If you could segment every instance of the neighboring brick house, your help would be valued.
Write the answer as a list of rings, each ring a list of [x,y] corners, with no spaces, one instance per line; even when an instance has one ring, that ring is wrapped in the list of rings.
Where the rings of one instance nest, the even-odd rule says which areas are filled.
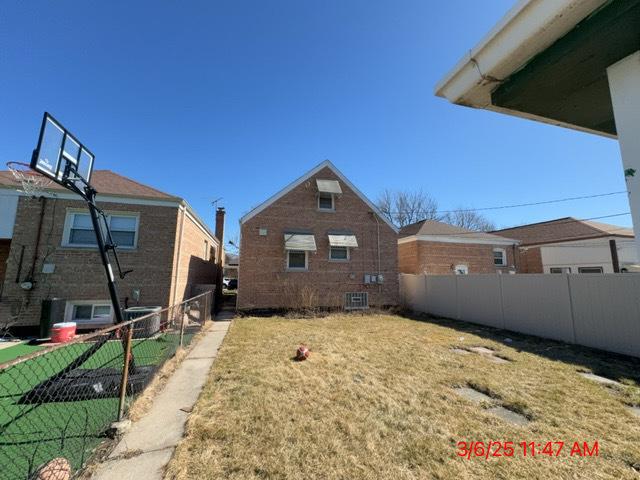
[[[487,233],[474,231],[432,220],[424,220],[404,227],[400,231],[398,243],[399,269],[400,273],[441,275],[446,274],[514,273],[518,270],[518,254],[517,249],[518,241]]]
[[[397,253],[397,230],[365,196],[329,161],[324,161],[241,218],[241,242],[240,246],[238,308],[243,310],[315,307],[351,307],[368,302],[372,306],[397,305],[398,296]]]
[[[0,227],[0,271],[4,282],[0,297],[0,321],[17,320],[16,326],[34,326],[39,324],[42,299],[60,298],[66,301],[64,317],[55,320],[74,320],[82,327],[94,327],[113,321],[104,270],[95,245],[95,239],[86,205],[78,196],[54,184],[48,187],[40,198],[31,198],[19,192],[9,172],[0,172],[0,206],[3,210]],[[117,282],[121,305],[168,306],[191,296],[196,285],[211,285],[216,282],[217,262],[221,257],[221,242],[185,201],[107,170],[95,170],[91,182],[98,192],[97,202],[107,215],[123,270],[134,270],[124,279]]]
[[[577,219],[570,216],[558,219],[494,231],[496,235],[506,236],[520,240],[520,272],[525,273],[610,273],[640,270],[634,239],[634,229],[604,223]]]

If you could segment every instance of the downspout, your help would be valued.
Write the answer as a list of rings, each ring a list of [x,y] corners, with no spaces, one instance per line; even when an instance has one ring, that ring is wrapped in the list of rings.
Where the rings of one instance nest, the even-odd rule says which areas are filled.
[[[379,278],[381,267],[380,241],[380,223],[378,217],[375,212],[372,212],[377,225],[377,271],[376,278]],[[377,279],[378,289],[378,293],[380,297],[381,291],[381,283]]]
[[[33,286],[34,280],[35,269],[39,253],[40,241],[41,234],[46,205],[46,197],[40,196],[38,199],[41,203],[40,213],[39,218],[36,237],[35,245],[30,269],[24,281],[32,284],[32,286],[27,289],[28,292],[32,290]],[[28,299],[27,302],[28,305]]]

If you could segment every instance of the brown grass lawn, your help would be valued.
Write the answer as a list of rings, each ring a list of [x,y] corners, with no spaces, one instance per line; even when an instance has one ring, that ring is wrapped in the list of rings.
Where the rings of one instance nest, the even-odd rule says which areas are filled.
[[[188,432],[168,468],[168,478],[193,479],[357,479],[576,478],[640,478],[632,464],[640,464],[640,419],[629,412],[626,404],[640,404],[639,362],[578,348],[466,324],[435,320],[416,320],[394,315],[375,314],[367,315],[334,315],[321,319],[245,318],[235,319],[188,425]],[[458,396],[452,387],[470,385],[489,393],[505,405],[528,416],[532,422],[520,428],[486,412],[486,404],[476,405]],[[513,457],[464,459],[455,455],[458,441],[490,441],[513,441],[517,447]],[[568,443],[559,457],[523,457],[518,444],[523,441],[541,443],[552,440]],[[461,355],[450,350],[454,347],[487,346],[513,361],[499,365],[478,354]],[[573,441],[591,442],[599,441],[599,457],[585,458],[568,456]],[[587,370],[622,381],[624,387],[606,387],[578,376],[577,370]],[[298,343],[308,344],[312,353],[308,362],[291,361]],[[508,335],[514,342],[503,342]]]

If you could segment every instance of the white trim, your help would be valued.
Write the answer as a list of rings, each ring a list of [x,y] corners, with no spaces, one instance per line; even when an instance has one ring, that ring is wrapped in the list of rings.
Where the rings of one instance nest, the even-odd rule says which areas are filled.
[[[502,248],[493,248],[492,253],[494,254],[497,252],[501,253],[501,255],[502,259],[500,264],[496,264],[495,261],[496,260],[495,255],[493,256],[494,264],[495,267],[504,267],[508,266],[508,260],[507,253],[506,249]]]
[[[614,138],[615,136],[542,117],[494,106],[491,102],[491,94],[498,84],[498,80],[490,80],[507,78],[528,63],[533,57],[546,49],[592,13],[607,3],[608,0],[520,0],[487,34],[484,38],[461,59],[450,72],[439,81],[435,88],[435,94],[457,104],[499,112]]]
[[[97,244],[82,244],[70,243],[69,239],[74,216],[77,215],[85,215],[90,217],[90,214],[86,210],[71,208],[66,208],[63,232],[61,242],[61,246],[65,248],[97,249]],[[106,210],[105,214],[109,220],[113,216],[135,218],[134,243],[132,246],[124,245],[118,245],[118,250],[136,250],[137,248],[139,234],[140,212],[116,211]]]
[[[184,201],[178,198],[170,198],[165,200],[152,198],[122,196],[106,194],[98,194],[96,197],[96,203],[118,203],[132,205],[162,206],[178,208]],[[83,201],[79,195],[69,191],[46,190],[41,193],[41,196],[49,198],[56,198],[64,200],[72,200]],[[30,197],[32,196],[19,191],[20,185],[13,187],[4,184],[0,186],[2,194]]]
[[[372,202],[349,181],[329,160],[325,160],[309,171],[294,181],[243,216],[239,219],[241,225],[268,207],[291,191],[310,177],[311,177],[326,167],[330,168],[338,177],[342,181],[370,208],[391,228],[398,234],[398,229]]]
[[[518,245],[520,242],[516,240],[512,240],[504,238],[486,239],[476,238],[461,234],[460,236],[450,235],[414,235],[398,239],[398,244],[402,244],[417,241],[437,242],[446,243],[475,244],[490,245]]]
[[[335,197],[333,193],[323,192],[318,192],[317,199],[317,210],[320,212],[335,212]],[[320,201],[321,197],[328,197],[326,196],[330,197],[331,201],[331,207],[329,208],[325,208],[320,206]]]
[[[70,300],[65,302],[65,311],[64,316],[65,322],[76,322],[80,326],[103,325],[106,323],[113,323],[114,319],[114,313],[110,300]],[[99,306],[110,306],[110,316],[108,322],[98,319],[93,318],[90,320],[73,320],[73,310],[75,306],[82,306],[84,305],[91,305],[92,307]]]

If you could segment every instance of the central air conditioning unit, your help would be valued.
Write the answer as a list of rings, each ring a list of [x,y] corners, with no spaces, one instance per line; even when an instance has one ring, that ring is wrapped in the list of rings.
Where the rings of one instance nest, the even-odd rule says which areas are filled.
[[[369,305],[368,292],[351,292],[345,294],[345,310],[361,310],[368,309]]]

